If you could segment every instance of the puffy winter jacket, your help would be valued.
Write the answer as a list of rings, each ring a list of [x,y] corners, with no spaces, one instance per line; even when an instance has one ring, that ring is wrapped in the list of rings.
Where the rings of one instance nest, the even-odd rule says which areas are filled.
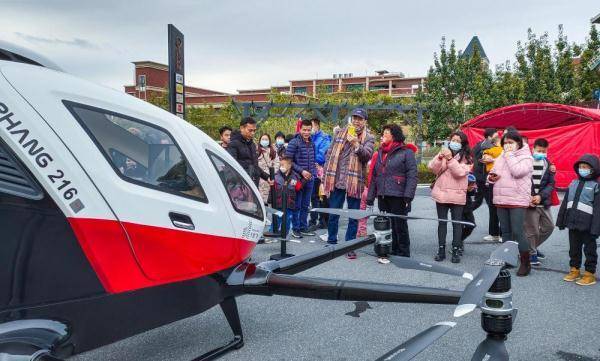
[[[322,166],[324,165],[326,158],[327,152],[331,143],[331,136],[327,134],[320,130],[311,136],[311,139],[314,144],[315,148],[315,153],[316,163]]]
[[[512,152],[503,152],[502,155],[495,160],[494,166],[490,172],[499,175],[498,180],[494,183],[493,192],[493,203],[498,206],[529,207],[531,200],[532,172],[533,172],[533,160],[528,145],[524,144],[522,148]]]
[[[239,131],[234,131],[231,136],[231,141],[226,149],[233,158],[237,160],[239,164],[243,167],[257,186],[260,178],[266,180],[269,178],[269,174],[261,170],[258,165],[258,158],[256,144],[251,140],[245,140]]]
[[[449,160],[436,156],[429,162],[428,166],[437,176],[432,192],[432,197],[437,203],[446,204],[465,205],[468,182],[467,177],[472,167],[472,164],[467,164],[465,159],[459,162],[460,155],[458,154]]]
[[[571,183],[565,195],[558,214],[556,225],[561,229],[567,228],[573,230],[586,231],[595,236],[600,236],[600,184],[597,179],[600,174],[600,160],[595,155],[587,154],[579,159],[574,165],[576,173],[580,163],[584,162],[592,166],[592,174],[585,178],[580,177]]]
[[[261,170],[269,174],[270,174],[270,168],[273,167],[275,172],[279,169],[279,157],[274,149],[275,158],[271,160],[271,153],[268,149],[258,153],[258,165]],[[271,187],[267,181],[261,179],[259,183],[259,190],[264,203],[270,202],[269,195]]]
[[[286,152],[286,156],[293,159],[293,170],[299,174],[300,174],[305,170],[316,176],[316,169],[315,146],[312,141],[306,142],[302,139],[301,135],[297,134],[289,143]]]
[[[384,162],[383,151],[380,149],[377,153],[377,157],[372,160],[375,164],[371,168],[370,180],[367,199],[367,204],[373,204],[375,198],[379,196],[387,196],[404,197],[410,200],[414,198],[417,185],[417,168],[414,152],[405,146],[399,146],[388,153]]]
[[[275,203],[272,207],[279,210],[283,210],[283,197],[284,191],[287,187],[286,196],[286,209],[296,209],[296,192],[302,188],[304,181],[301,176],[293,171],[290,172],[287,176],[278,170],[275,174],[274,184],[275,198]]]
[[[486,164],[480,161],[482,157],[485,150],[491,148],[493,143],[488,139],[484,139],[475,145],[472,150],[474,158],[474,163],[473,167],[472,172],[475,176],[478,182],[485,182],[487,174],[486,169]]]

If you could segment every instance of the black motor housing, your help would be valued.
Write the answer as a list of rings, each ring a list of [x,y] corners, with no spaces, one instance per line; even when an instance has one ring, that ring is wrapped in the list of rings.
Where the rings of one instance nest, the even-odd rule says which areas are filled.
[[[374,219],[374,225],[376,241],[374,244],[374,252],[380,257],[384,257],[388,256],[391,252],[392,233],[391,228],[391,222],[389,217],[379,216]]]

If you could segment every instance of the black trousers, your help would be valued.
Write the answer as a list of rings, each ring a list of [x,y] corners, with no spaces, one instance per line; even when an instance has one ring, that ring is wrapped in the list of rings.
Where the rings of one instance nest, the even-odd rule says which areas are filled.
[[[596,238],[598,237],[591,235],[588,231],[569,230],[569,245],[570,267],[580,268],[582,261],[582,248],[586,258],[584,264],[585,270],[592,273],[596,272],[598,254],[597,256],[597,247]]]
[[[465,206],[465,209],[463,209],[463,213],[462,220],[465,221],[475,224],[475,218],[472,210],[467,211]],[[470,236],[475,228],[475,227],[464,225],[462,227],[462,232],[461,241],[463,241]]]
[[[315,177],[314,180],[313,192],[311,196],[311,208],[328,208],[328,201],[326,197],[323,197],[323,200],[320,200],[319,195],[319,191],[321,180]],[[319,225],[324,225],[325,227],[328,223],[328,215],[325,213],[310,212],[310,220],[309,225],[317,225],[317,220]]]
[[[437,214],[439,219],[448,219],[448,211],[451,215],[451,219],[457,221],[461,221],[463,216],[463,210],[464,206],[460,205],[436,203]],[[457,248],[462,245],[462,241],[463,225],[457,224],[452,224],[453,229],[452,246]],[[447,232],[448,222],[438,222],[438,243],[440,247],[446,245],[446,238]]]
[[[496,208],[493,203],[493,184],[486,185],[486,181],[477,181],[477,186],[478,188],[473,206],[473,210],[475,210],[483,204],[483,200],[485,199],[488,208],[489,216],[489,234],[493,236],[500,236],[501,232]]]
[[[408,225],[407,220],[393,217],[391,217],[392,233],[392,254],[406,257],[410,257],[410,242]],[[387,196],[383,197],[379,196],[378,199],[378,205],[380,210],[385,212],[402,215],[407,215],[409,210],[406,206],[406,199],[402,197]]]

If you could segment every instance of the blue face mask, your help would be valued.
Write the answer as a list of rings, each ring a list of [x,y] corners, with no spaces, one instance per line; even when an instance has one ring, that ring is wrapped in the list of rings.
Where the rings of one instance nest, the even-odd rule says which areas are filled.
[[[449,144],[449,148],[453,151],[457,152],[457,151],[461,150],[462,146],[461,143],[454,142],[450,142]]]
[[[534,152],[533,154],[533,158],[536,160],[542,160],[546,159],[546,155],[547,154],[543,153]]]
[[[284,144],[284,140],[282,139],[277,139],[276,141],[276,145],[279,146],[283,146]]]
[[[579,175],[584,178],[588,177],[591,173],[591,169],[587,169],[579,168],[578,171]]]

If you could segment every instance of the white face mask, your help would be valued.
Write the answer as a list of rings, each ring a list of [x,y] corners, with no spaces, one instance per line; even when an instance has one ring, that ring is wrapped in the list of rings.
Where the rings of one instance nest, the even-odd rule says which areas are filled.
[[[279,168],[281,172],[285,174],[285,172],[286,174],[288,169],[285,167],[281,167]]]
[[[267,140],[261,140],[260,143],[261,146],[265,148],[269,146],[269,141]]]

